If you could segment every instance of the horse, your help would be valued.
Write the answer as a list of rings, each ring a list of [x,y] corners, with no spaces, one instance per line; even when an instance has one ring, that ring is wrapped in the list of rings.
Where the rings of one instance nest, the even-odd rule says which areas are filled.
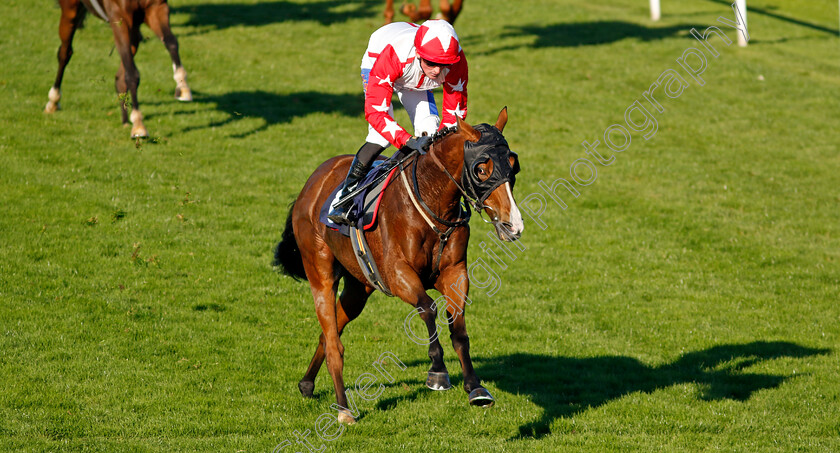
[[[413,153],[396,169],[403,184],[394,180],[383,193],[375,229],[365,232],[372,256],[379,265],[382,281],[393,294],[414,307],[427,327],[430,340],[428,354],[432,363],[425,385],[435,391],[451,388],[435,324],[438,306],[425,291],[435,288],[443,295],[452,343],[463,372],[463,386],[473,406],[492,406],[495,400],[481,384],[473,369],[464,312],[469,288],[467,249],[470,232],[468,224],[470,208],[460,200],[466,200],[493,225],[500,240],[510,242],[519,239],[524,227],[512,190],[519,167],[518,156],[510,150],[502,135],[508,117],[506,106],[500,113],[494,126],[483,124],[474,127],[459,119],[456,126],[437,132],[427,153],[420,155]],[[291,206],[280,242],[275,249],[274,265],[282,272],[293,277],[308,280],[322,331],[313,357],[298,387],[303,397],[312,397],[315,378],[325,358],[340,408],[337,419],[350,425],[356,420],[348,409],[343,378],[344,347],[339,337],[347,324],[360,315],[374,287],[365,277],[354,255],[350,239],[319,222],[319,210],[346,175],[353,156],[345,155],[331,158],[320,165],[310,177]],[[485,145],[494,147],[495,154],[474,151]],[[336,292],[343,277],[344,287],[336,302]]]
[[[401,13],[409,17],[412,22],[418,23],[431,18],[432,9],[430,4],[430,0],[419,0],[419,7],[411,3],[403,4],[401,8]],[[448,0],[440,0],[440,12],[437,18],[445,20],[453,25],[461,10],[463,0],[453,0],[451,4]],[[386,6],[383,14],[386,19],[386,24],[393,22],[394,12],[393,0],[386,0]]]
[[[140,80],[139,72],[133,60],[141,40],[140,25],[145,22],[162,41],[169,52],[173,65],[174,79],[176,83],[175,98],[181,101],[192,101],[192,94],[187,82],[187,74],[180,61],[177,38],[171,32],[169,20],[169,7],[166,0],[58,0],[61,11],[59,30],[61,44],[58,50],[58,71],[54,84],[49,92],[45,113],[52,113],[59,109],[59,102],[61,98],[61,85],[66,67],[73,53],[72,42],[76,30],[81,27],[87,12],[109,23],[113,31],[115,45],[120,57],[121,63],[115,78],[115,87],[120,99],[120,105],[123,125],[127,126],[130,118],[132,125],[131,138],[144,138],[149,136],[143,122],[143,116],[139,109],[137,91]],[[127,112],[125,94],[130,92],[132,108],[130,116]]]

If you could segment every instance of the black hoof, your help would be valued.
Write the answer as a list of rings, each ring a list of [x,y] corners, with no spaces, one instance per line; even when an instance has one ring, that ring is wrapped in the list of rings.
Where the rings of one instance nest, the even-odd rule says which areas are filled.
[[[471,405],[485,407],[490,407],[494,405],[495,401],[491,395],[486,389],[482,387],[478,387],[469,393],[469,401]]]
[[[448,372],[433,372],[429,371],[426,382],[426,386],[431,389],[438,391],[443,390],[447,390],[451,388],[451,384],[449,378]]]
[[[300,392],[304,397],[311,398],[313,397],[314,385],[314,381],[300,381],[298,386]]]

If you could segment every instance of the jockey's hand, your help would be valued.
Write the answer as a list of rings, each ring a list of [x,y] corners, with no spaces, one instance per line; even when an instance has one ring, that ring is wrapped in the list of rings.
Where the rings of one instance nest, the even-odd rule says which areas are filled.
[[[420,136],[410,138],[403,147],[404,150],[411,151],[417,151],[421,154],[425,154],[432,142],[432,136]]]

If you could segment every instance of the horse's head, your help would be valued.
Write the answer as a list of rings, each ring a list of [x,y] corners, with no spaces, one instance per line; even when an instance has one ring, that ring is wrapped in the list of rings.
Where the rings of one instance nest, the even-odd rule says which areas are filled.
[[[485,221],[493,224],[500,239],[504,241],[514,241],[519,239],[524,228],[522,217],[513,195],[516,175],[520,169],[517,154],[511,151],[502,133],[508,118],[506,106],[500,113],[494,126],[487,124],[481,124],[473,127],[458,119],[458,128],[466,138],[464,145],[464,163],[461,181],[465,189],[473,199],[474,206],[484,220],[484,213],[490,219]]]

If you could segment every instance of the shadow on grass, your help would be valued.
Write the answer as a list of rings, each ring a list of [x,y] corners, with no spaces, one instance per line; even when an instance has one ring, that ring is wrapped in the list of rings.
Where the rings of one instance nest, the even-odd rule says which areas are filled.
[[[246,92],[241,91],[215,95],[205,95],[195,92],[194,103],[213,105],[216,110],[227,112],[228,118],[201,126],[188,127],[183,132],[226,126],[246,118],[261,118],[265,124],[250,131],[233,135],[231,137],[242,138],[264,130],[273,125],[291,122],[294,118],[316,113],[338,114],[350,117],[362,116],[364,101],[362,93],[352,94],[334,94],[311,91],[281,94],[258,90]]]
[[[598,21],[578,23],[564,23],[545,25],[506,26],[500,38],[515,38],[533,35],[535,39],[533,43],[501,47],[478,53],[486,55],[508,50],[517,50],[524,47],[537,48],[590,46],[607,44],[631,38],[647,41],[660,40],[676,36],[681,32],[687,34],[693,25],[685,24],[663,27],[650,27],[634,23],[622,21]]]
[[[747,12],[747,24],[749,28],[749,15],[756,14],[762,15],[803,27],[818,31],[824,32],[834,36],[838,35],[838,30],[836,29],[823,26],[791,17],[771,11],[779,8],[771,5],[765,8],[757,7],[750,3],[746,8]],[[731,7],[732,2],[728,0],[708,0],[712,2],[726,5]],[[723,18],[734,19],[734,12],[730,9],[728,13],[722,14]]]
[[[831,353],[829,349],[808,348],[789,342],[767,342],[760,341],[744,344],[722,345],[695,352],[687,353],[672,363],[654,367],[646,365],[631,357],[615,356],[584,358],[561,357],[521,353],[491,358],[473,358],[477,375],[484,381],[491,382],[499,389],[510,394],[528,395],[530,400],[543,409],[543,417],[519,427],[519,435],[511,439],[541,438],[550,433],[550,425],[555,419],[570,417],[635,392],[649,393],[675,385],[686,383],[697,384],[701,389],[701,399],[708,401],[727,399],[745,401],[756,391],[775,388],[794,376],[750,373],[743,370],[764,361],[781,358],[801,358]],[[430,391],[423,387],[407,395],[380,401],[376,406],[381,410],[389,410],[401,403],[415,400],[421,393]],[[453,389],[460,388],[460,383],[453,382]]]
[[[186,14],[190,17],[184,25],[196,27],[203,33],[208,31],[225,29],[236,26],[260,26],[291,21],[314,21],[326,26],[358,18],[375,17],[371,8],[375,5],[382,6],[378,0],[345,1],[335,0],[322,0],[314,2],[300,3],[288,1],[271,1],[248,4],[243,3],[203,4],[171,7],[171,13],[176,14]]]

